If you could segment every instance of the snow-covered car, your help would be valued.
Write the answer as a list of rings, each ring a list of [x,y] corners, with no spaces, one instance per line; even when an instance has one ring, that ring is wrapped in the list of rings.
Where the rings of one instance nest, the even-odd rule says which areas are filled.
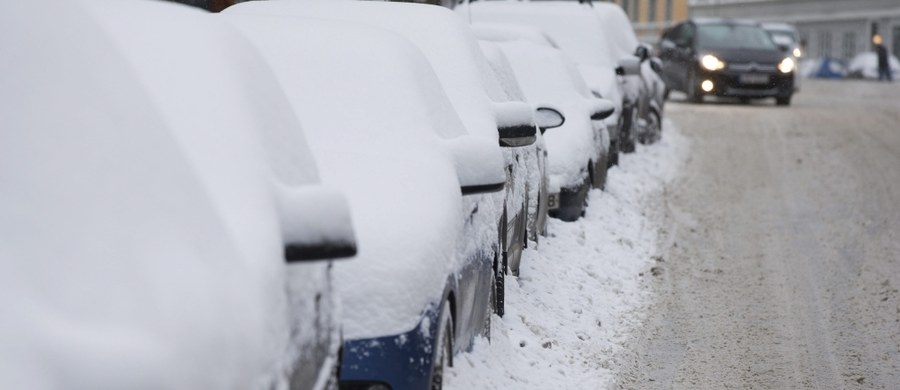
[[[795,89],[796,62],[793,57],[779,49],[768,34],[757,22],[731,19],[709,18],[698,18],[683,22],[665,31],[660,40],[660,57],[664,63],[663,76],[669,89],[684,92],[692,102],[701,102],[706,95],[740,98],[744,100],[774,97],[779,106],[789,106]]]
[[[525,169],[528,176],[527,184],[535,183],[539,185],[526,185],[527,195],[527,225],[528,239],[537,244],[540,235],[547,235],[548,205],[548,186],[549,182],[546,167],[547,153],[546,146],[542,133],[538,132],[532,153],[528,154],[525,163]],[[487,41],[478,41],[479,45],[498,83],[506,95],[506,101],[527,101],[516,78],[515,74],[505,55],[495,43]],[[509,258],[508,268],[513,275],[518,276],[519,272],[521,256]]]
[[[625,114],[634,115],[629,121],[637,120],[636,130],[622,137],[621,151],[633,151],[635,141],[647,143],[653,142],[661,137],[665,89],[665,84],[658,72],[662,71],[660,59],[654,57],[652,47],[639,42],[628,17],[618,4],[600,2],[592,4],[592,9],[597,13],[610,43],[611,55],[618,60],[623,68],[623,74],[619,79],[625,90],[638,92],[635,101],[629,101],[630,108],[624,109]],[[639,67],[638,72],[624,72],[624,66],[635,67],[635,58]]]
[[[849,61],[846,68],[847,76],[849,78],[878,79],[878,55],[874,52],[864,52],[856,55]],[[900,75],[900,62],[895,55],[888,55],[890,69],[895,79]]]
[[[601,180],[597,176],[605,173],[606,158],[603,154],[609,149],[609,133],[601,120],[615,111],[611,101],[594,98],[575,66],[561,50],[521,40],[496,43],[509,60],[525,96],[529,102],[538,107],[539,117],[538,121],[546,124],[542,129],[548,152],[548,163],[550,202],[550,215],[566,221],[573,221],[583,215],[587,200],[587,195],[592,183]]]
[[[406,38],[422,51],[436,74],[446,94],[470,134],[492,141],[504,155],[507,171],[506,191],[488,196],[496,205],[492,207],[481,207],[479,212],[496,214],[494,228],[501,242],[496,272],[495,311],[501,316],[504,311],[504,280],[509,259],[520,259],[527,237],[527,188],[540,185],[528,182],[526,162],[534,154],[536,129],[533,110],[527,103],[504,101],[506,96],[498,85],[469,28],[458,16],[448,9],[429,5],[385,2],[312,2],[306,3],[276,2],[249,2],[233,7],[244,12],[279,13],[364,24],[392,31]],[[512,143],[505,141],[517,134],[519,141]]]
[[[637,123],[629,120],[634,116],[624,112],[624,108],[630,108],[628,102],[636,101],[638,90],[624,90],[625,85],[619,82],[617,74],[639,74],[639,67],[628,63],[618,64],[618,59],[610,56],[612,44],[598,17],[588,4],[557,1],[529,2],[501,1],[487,1],[459,5],[455,9],[461,17],[468,18],[471,23],[504,23],[525,25],[538,28],[548,35],[569,58],[575,63],[593,95],[612,101],[616,106],[616,111],[605,120],[611,139],[610,160],[614,162],[618,160],[618,154],[621,149],[620,139],[628,139],[628,134],[633,133]]]
[[[344,340],[340,377],[341,388],[440,389],[445,368],[453,363],[453,354],[471,347],[475,337],[489,329],[498,236],[489,192],[501,193],[506,179],[503,158],[497,142],[520,143],[522,134],[491,140],[468,133],[423,54],[407,40],[394,33],[361,24],[293,16],[279,7],[270,8],[263,1],[229,8],[221,16],[242,30],[269,62],[304,125],[324,183],[338,187],[348,195],[361,248],[355,262],[335,265],[336,283],[342,299]]]
[[[0,196],[0,345],[0,388],[36,389],[191,388],[285,388],[292,382],[302,388],[326,388],[334,370],[339,346],[328,258],[352,255],[356,248],[347,205],[338,192],[322,187],[295,115],[266,65],[236,31],[199,11],[162,2],[68,1],[35,0],[11,3],[0,18],[0,43],[11,60],[0,63],[0,129],[0,180],[5,184]]]

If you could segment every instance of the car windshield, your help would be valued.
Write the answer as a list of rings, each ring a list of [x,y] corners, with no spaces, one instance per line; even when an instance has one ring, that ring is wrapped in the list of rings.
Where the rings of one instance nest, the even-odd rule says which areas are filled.
[[[769,35],[760,27],[745,25],[723,24],[698,25],[697,43],[697,47],[708,48],[762,49],[777,49]]]
[[[796,43],[794,34],[788,31],[782,31],[770,30],[769,33],[771,36],[773,41],[778,44],[787,45],[795,44]]]

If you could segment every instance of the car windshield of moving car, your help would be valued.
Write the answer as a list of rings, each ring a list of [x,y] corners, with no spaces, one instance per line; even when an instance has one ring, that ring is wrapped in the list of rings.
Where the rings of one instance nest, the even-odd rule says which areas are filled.
[[[796,43],[794,36],[791,32],[785,31],[770,31],[771,38],[776,44],[783,45],[792,45]]]
[[[744,49],[773,50],[777,48],[774,43],[767,33],[761,28],[753,26],[721,24],[712,24],[708,25],[699,25],[697,31],[697,47],[704,48],[729,48]]]

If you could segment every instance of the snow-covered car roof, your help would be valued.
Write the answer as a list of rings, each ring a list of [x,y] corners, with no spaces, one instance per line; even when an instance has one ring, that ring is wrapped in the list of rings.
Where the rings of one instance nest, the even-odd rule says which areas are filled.
[[[633,54],[640,43],[636,35],[627,15],[619,4],[611,3],[598,2],[593,4],[593,9],[600,17],[602,26],[604,26],[609,41],[614,49],[618,51],[619,58],[624,58]]]
[[[405,332],[416,325],[428,304],[440,301],[446,276],[461,267],[463,259],[455,253],[463,220],[459,185],[455,169],[452,143],[474,138],[467,133],[430,66],[419,50],[404,38],[388,31],[358,24],[297,17],[242,14],[231,10],[222,14],[255,43],[274,71],[303,123],[326,184],[335,185],[347,193],[356,225],[360,248],[355,262],[336,265],[337,286],[341,292],[344,308],[344,336],[350,339],[377,337]],[[483,169],[503,173],[500,153],[495,153],[496,160],[479,163]],[[496,152],[496,144],[477,137],[490,145]]]
[[[305,185],[319,180],[309,156],[291,157],[284,165],[268,164],[257,132],[270,132],[283,147],[304,147],[297,122],[271,74],[240,35],[198,10],[162,2],[79,1],[63,2],[37,0],[10,4],[2,19],[2,44],[16,60],[2,63],[2,128],[20,130],[0,132],[0,181],[11,186],[0,193],[0,228],[6,240],[0,253],[1,319],[0,388],[54,388],[74,386],[89,388],[248,388],[266,386],[293,363],[297,351],[285,346],[291,338],[285,300],[284,259],[274,183]]]
[[[551,188],[555,189],[580,183],[583,164],[596,154],[597,145],[594,141],[592,124],[589,117],[588,102],[592,97],[577,69],[560,50],[524,41],[510,41],[497,44],[508,58],[523,91],[529,102],[538,107],[545,106],[558,109],[562,112],[566,119],[561,127],[547,130],[544,137],[549,152],[548,167]]]
[[[526,25],[509,23],[474,23],[469,26],[479,40],[494,41],[527,40],[537,44],[558,48],[558,46],[549,35],[538,28]]]
[[[572,2],[496,2],[486,1],[460,5],[455,9],[462,15],[471,15],[471,23],[509,23],[530,25],[546,32],[570,58],[576,63],[615,68],[616,64],[615,59],[610,57],[612,46],[597,15],[589,5]]]

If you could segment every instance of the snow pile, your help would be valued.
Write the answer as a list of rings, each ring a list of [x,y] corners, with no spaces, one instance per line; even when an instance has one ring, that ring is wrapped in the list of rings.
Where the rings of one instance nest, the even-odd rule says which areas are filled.
[[[614,358],[629,335],[644,319],[650,296],[649,287],[643,280],[652,277],[658,238],[653,205],[657,204],[666,183],[675,177],[686,157],[689,146],[686,139],[666,120],[663,140],[657,144],[639,148],[638,153],[622,156],[618,167],[610,169],[606,192],[592,191],[586,217],[574,223],[550,222],[550,236],[542,241],[538,249],[529,248],[524,253],[520,278],[508,277],[506,287],[507,312],[504,318],[493,317],[490,343],[485,339],[477,339],[473,352],[458,355],[449,374],[449,388],[454,389],[544,389],[611,388],[615,372]]]
[[[848,77],[854,78],[877,79],[879,75],[878,72],[878,57],[876,53],[872,52],[868,52],[864,53],[861,53],[852,58],[847,66]],[[888,58],[891,71],[895,76],[900,76],[900,62],[895,56],[891,55]]]

